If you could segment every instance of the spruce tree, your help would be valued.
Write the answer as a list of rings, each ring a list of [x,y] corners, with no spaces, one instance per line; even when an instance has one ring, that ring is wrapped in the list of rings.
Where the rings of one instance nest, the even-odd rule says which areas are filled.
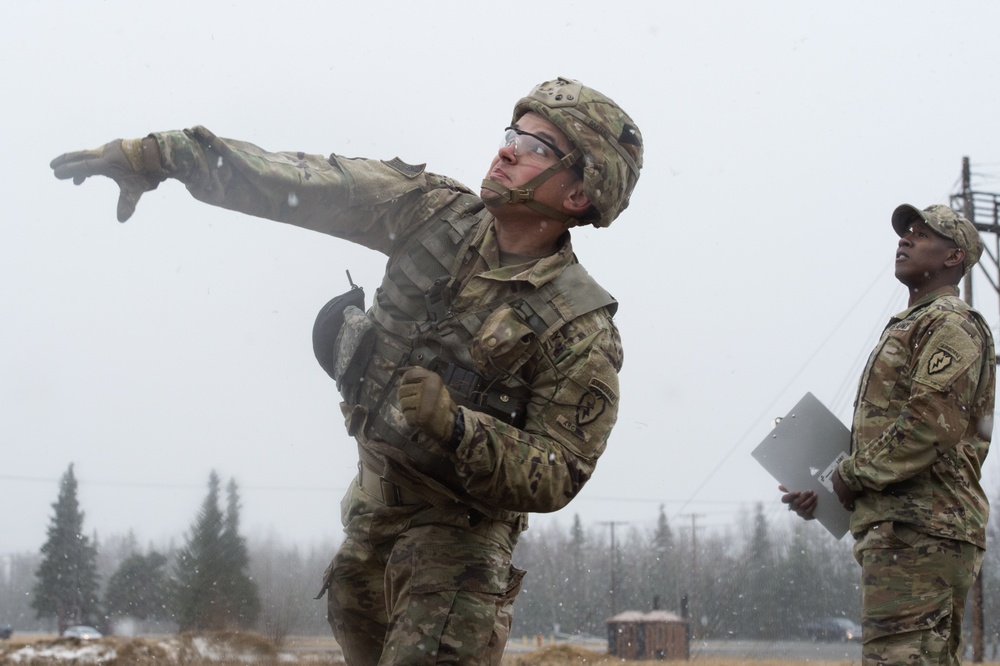
[[[733,625],[738,635],[756,639],[774,639],[781,633],[782,623],[777,606],[781,584],[781,574],[776,570],[777,553],[772,541],[763,504],[758,502],[755,506],[751,536],[743,555],[737,573],[738,600],[733,606],[740,611],[733,620]]]
[[[240,628],[248,628],[256,622],[260,609],[257,586],[249,574],[249,557],[245,538],[239,532],[240,516],[240,507],[238,489],[235,480],[231,479],[227,487],[227,508],[221,536],[223,553],[227,561],[226,598],[230,621]]]
[[[77,495],[77,484],[71,463],[61,480],[58,500],[53,504],[54,514],[48,530],[48,537],[41,549],[42,560],[37,570],[32,603],[37,618],[55,618],[60,635],[69,626],[77,624],[97,624],[100,613],[98,602],[98,580],[96,568],[96,548],[83,533],[84,513],[80,510]]]
[[[217,583],[225,577],[226,563],[222,553],[221,537],[223,522],[223,516],[219,508],[219,478],[214,470],[210,473],[208,494],[202,504],[195,522],[186,538],[186,543],[179,553],[175,566],[174,592],[173,596],[177,622],[181,630],[217,630],[226,628],[225,606],[222,602],[222,591]]]
[[[665,506],[660,504],[656,527],[652,537],[653,557],[653,569],[649,574],[649,583],[652,587],[654,598],[658,598],[661,608],[672,611],[678,610],[680,606],[680,601],[678,589],[678,567],[680,560],[679,556],[675,549],[673,534],[665,512]]]
[[[224,515],[220,509],[220,479],[213,470],[209,479],[209,491],[176,562],[173,598],[177,621],[181,630],[217,630],[251,627],[259,615],[260,606],[256,586],[248,574],[249,558],[244,538],[239,534],[239,499],[235,481],[231,481],[227,488],[227,510]]]
[[[139,620],[160,619],[166,616],[165,608],[167,601],[167,579],[165,571],[166,557],[152,550],[148,555],[134,554],[126,559],[109,579],[105,595],[105,606],[109,615],[134,618]]]

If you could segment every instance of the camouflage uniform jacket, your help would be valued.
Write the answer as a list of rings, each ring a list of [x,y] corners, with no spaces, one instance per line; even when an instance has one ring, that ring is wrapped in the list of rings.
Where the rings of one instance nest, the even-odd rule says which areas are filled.
[[[981,316],[958,297],[957,287],[944,287],[928,295],[890,320],[870,357],[859,384],[852,429],[852,454],[839,465],[840,474],[849,488],[863,493],[856,500],[850,529],[857,538],[878,521],[904,522],[923,534],[965,541],[985,548],[985,526],[988,516],[988,501],[979,480],[992,433],[995,384],[995,355],[991,331]]]
[[[393,275],[413,268],[400,263],[399,254],[418,241],[458,235],[465,252],[457,266],[445,267],[456,282],[449,313],[467,329],[485,320],[480,331],[471,333],[457,349],[455,341],[439,340],[454,358],[477,363],[478,370],[496,364],[506,373],[514,372],[532,390],[523,427],[517,428],[482,412],[463,409],[464,435],[456,450],[449,451],[445,483],[431,471],[413,469],[394,447],[370,433],[355,433],[361,448],[389,459],[384,476],[434,503],[469,504],[497,519],[520,520],[523,512],[550,512],[566,506],[590,477],[617,417],[618,378],[623,356],[619,334],[606,308],[599,308],[535,339],[509,319],[494,320],[514,295],[543,287],[576,261],[567,234],[557,254],[511,267],[501,265],[492,219],[480,198],[455,181],[394,160],[388,162],[298,153],[271,153],[244,142],[221,139],[200,126],[189,130],[155,133],[165,172],[184,183],[194,197],[208,203],[347,239],[390,256],[385,277],[367,317],[374,322],[379,341],[369,374],[395,370],[391,350],[412,344],[405,332],[421,330],[427,316],[423,293],[403,293]],[[400,417],[389,424],[408,438],[415,434]],[[395,390],[385,391],[385,399],[398,418]]]

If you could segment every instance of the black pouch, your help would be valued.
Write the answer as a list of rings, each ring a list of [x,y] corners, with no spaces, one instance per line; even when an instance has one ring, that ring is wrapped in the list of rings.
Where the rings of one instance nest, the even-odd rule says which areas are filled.
[[[318,314],[314,324],[312,337],[314,353],[319,364],[330,377],[335,379],[338,337],[344,323],[344,310],[349,306],[353,306],[362,311],[366,310],[364,289],[354,284],[348,270],[347,275],[351,288],[347,292],[335,297],[325,304]]]

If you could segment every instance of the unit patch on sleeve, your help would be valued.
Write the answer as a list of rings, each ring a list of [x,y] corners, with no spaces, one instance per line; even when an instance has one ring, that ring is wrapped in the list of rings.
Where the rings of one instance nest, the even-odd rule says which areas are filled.
[[[927,373],[931,375],[941,372],[950,366],[953,361],[953,357],[946,351],[942,349],[938,349],[931,356],[928,362]]]
[[[601,416],[609,404],[615,404],[619,398],[614,391],[604,382],[597,378],[593,378],[589,384],[586,392],[581,395],[576,410],[576,424],[581,427],[594,422]]]
[[[957,378],[970,371],[971,366],[976,363],[976,375],[983,356],[977,346],[977,342],[958,326],[947,322],[934,334],[934,338],[923,353],[913,378],[914,382],[919,382],[939,391],[947,389]]]

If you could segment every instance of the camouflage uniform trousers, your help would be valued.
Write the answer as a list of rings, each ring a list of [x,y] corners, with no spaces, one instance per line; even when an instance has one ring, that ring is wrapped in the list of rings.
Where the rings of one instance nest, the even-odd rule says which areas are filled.
[[[855,544],[854,555],[862,567],[862,630],[864,666],[961,665],[962,625],[967,594],[981,566],[984,551],[971,543],[925,535],[902,523],[884,522],[871,527]]]
[[[514,598],[520,589],[524,573],[510,564],[519,529],[508,523],[491,520],[460,506],[448,511],[424,503],[389,507],[353,483],[341,506],[347,536],[324,575],[324,589],[328,589],[328,620],[350,666],[420,665],[425,664],[499,665],[510,632]]]

